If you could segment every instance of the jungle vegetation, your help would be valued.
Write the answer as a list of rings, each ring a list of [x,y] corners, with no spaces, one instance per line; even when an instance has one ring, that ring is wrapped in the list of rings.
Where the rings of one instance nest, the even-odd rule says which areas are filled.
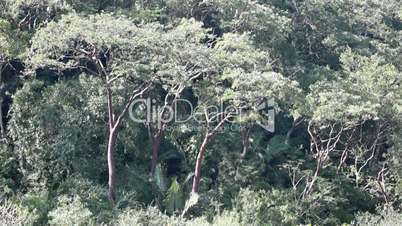
[[[277,226],[286,225],[402,225],[402,3],[397,0],[0,0],[0,225],[113,225],[168,226],[217,225]]]

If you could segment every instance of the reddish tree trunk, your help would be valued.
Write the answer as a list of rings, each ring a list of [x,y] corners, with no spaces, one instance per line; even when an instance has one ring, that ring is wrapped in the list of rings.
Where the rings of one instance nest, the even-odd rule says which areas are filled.
[[[161,141],[163,132],[159,132],[152,140],[152,155],[151,164],[150,175],[150,179],[152,179],[154,175],[157,163],[158,155],[160,148]]]
[[[116,204],[115,203],[116,181],[115,163],[114,154],[114,150],[117,136],[117,132],[121,123],[123,118],[128,111],[132,102],[138,97],[143,95],[151,86],[152,83],[143,83],[139,88],[134,90],[124,107],[120,114],[115,118],[114,112],[112,94],[111,84],[116,78],[116,77],[109,80],[108,75],[103,65],[101,60],[97,59],[97,68],[99,75],[104,75],[106,78],[106,82],[105,86],[106,90],[107,98],[108,120],[109,134],[107,150],[108,177],[108,189],[107,194],[108,198],[112,205]]]
[[[155,171],[157,163],[160,147],[161,141],[164,135],[165,130],[167,125],[161,120],[161,125],[160,123],[159,125],[159,129],[156,134],[157,135],[153,136],[150,125],[148,125],[148,128],[149,136],[152,142],[152,154],[150,170],[149,180],[153,180],[153,178]],[[184,89],[180,89],[175,95],[174,99],[170,105],[166,101],[161,113],[160,114],[160,119],[161,119],[163,118],[166,107],[172,107],[180,96],[180,94],[183,90]]]
[[[240,158],[244,158],[246,155],[250,145],[250,129],[248,128],[246,128],[245,131],[242,132],[242,136],[243,150],[240,156]]]
[[[107,157],[108,171],[108,191],[107,195],[110,202],[113,204],[115,203],[115,198],[116,182],[115,165],[114,152],[114,148],[116,140],[116,134],[115,130],[111,130],[110,133],[108,141]]]
[[[232,115],[231,114],[227,114],[218,124],[213,130],[209,131],[207,131],[204,137],[204,139],[200,147],[198,155],[196,160],[196,164],[195,168],[193,181],[192,190],[193,193],[198,193],[200,180],[201,178],[201,172],[202,162],[205,154],[206,148],[212,138],[217,132]]]
[[[200,147],[198,155],[196,160],[196,164],[195,168],[193,181],[192,190],[193,193],[198,193],[200,180],[201,176],[201,172],[202,162],[205,154],[206,148],[209,142],[212,135],[209,133],[207,133],[204,138],[203,142]]]
[[[3,138],[6,136],[5,126],[3,120],[3,113],[2,109],[3,103],[3,98],[0,98],[0,127],[1,133],[0,137]]]

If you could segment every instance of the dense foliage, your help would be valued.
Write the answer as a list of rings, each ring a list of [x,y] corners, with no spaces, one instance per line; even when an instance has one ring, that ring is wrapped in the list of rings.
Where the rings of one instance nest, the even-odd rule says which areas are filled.
[[[257,225],[402,225],[402,5],[399,0],[171,0],[0,0],[0,225]]]

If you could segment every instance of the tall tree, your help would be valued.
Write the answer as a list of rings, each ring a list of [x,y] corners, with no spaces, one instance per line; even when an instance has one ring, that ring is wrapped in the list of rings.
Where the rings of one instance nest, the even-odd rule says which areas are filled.
[[[152,83],[151,78],[154,70],[149,58],[152,47],[150,43],[153,37],[152,33],[156,32],[156,26],[149,26],[145,28],[140,28],[134,25],[130,20],[106,14],[101,14],[85,18],[74,15],[65,16],[58,22],[52,22],[36,33],[32,41],[32,46],[28,54],[30,58],[29,62],[32,72],[42,69],[54,72],[62,77],[66,71],[82,71],[102,78],[105,93],[108,131],[107,158],[109,179],[108,186],[108,197],[111,203],[115,203],[116,181],[114,151],[117,135],[123,119],[129,109],[130,104],[137,98],[142,96],[150,87]],[[122,92],[124,99],[116,97],[113,93]]]
[[[198,104],[195,119],[204,132],[204,136],[199,149],[195,165],[192,189],[192,193],[198,193],[201,176],[201,170],[202,164],[208,144],[212,141],[215,135],[228,123],[235,123],[244,120],[250,121],[253,117],[256,122],[261,118],[260,106],[269,99],[275,100],[277,109],[281,108],[289,109],[290,104],[294,103],[298,92],[297,83],[292,82],[281,75],[277,73],[273,72],[269,64],[269,56],[267,52],[260,51],[252,46],[249,38],[245,35],[228,34],[218,41],[214,49],[214,58],[222,68],[214,75],[206,79],[195,87]]]
[[[210,44],[204,42],[208,37],[208,30],[202,28],[202,24],[193,20],[186,20],[182,19],[178,26],[168,30],[159,37],[160,42],[156,45],[158,49],[156,53],[159,57],[159,60],[155,62],[157,64],[156,79],[162,94],[159,98],[162,106],[158,108],[154,113],[156,117],[152,118],[147,124],[152,145],[152,156],[150,170],[150,177],[153,177],[158,158],[159,149],[165,132],[169,125],[173,124],[178,114],[183,113],[177,111],[181,104],[178,100],[184,98],[183,93],[186,89],[188,90],[198,82],[214,73],[217,69],[216,63],[212,59]]]
[[[338,161],[338,171],[349,162],[353,162],[352,173],[355,178],[355,183],[358,187],[362,177],[362,170],[370,166],[376,157],[378,162],[381,157],[380,153],[384,151],[386,144],[392,146],[389,140],[400,125],[399,118],[401,113],[402,93],[400,87],[402,80],[401,72],[393,65],[385,62],[383,58],[377,55],[365,57],[355,53],[349,49],[341,55],[342,69],[338,75],[339,79],[323,82],[319,82],[311,86],[312,91],[307,97],[306,116],[309,120],[309,132],[311,139],[311,151],[317,161],[315,173],[308,182],[304,194],[310,194],[321,170],[330,164],[331,160]],[[372,171],[380,172],[382,168],[378,165],[372,165]]]
[[[0,131],[0,135],[3,139],[6,134],[6,119],[8,114],[7,110],[10,104],[10,97],[13,92],[17,89],[18,79],[18,74],[22,69],[21,62],[17,59],[19,54],[25,50],[26,38],[23,33],[18,31],[13,28],[9,21],[0,18]],[[15,38],[15,36],[20,36],[19,38]]]

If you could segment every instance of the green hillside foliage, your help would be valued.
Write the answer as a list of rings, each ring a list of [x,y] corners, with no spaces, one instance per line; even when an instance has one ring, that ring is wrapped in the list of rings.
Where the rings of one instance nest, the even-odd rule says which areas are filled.
[[[204,225],[227,226],[367,225],[402,226],[402,5],[400,0],[83,0],[0,0],[0,225],[42,226],[99,225],[181,226]]]

